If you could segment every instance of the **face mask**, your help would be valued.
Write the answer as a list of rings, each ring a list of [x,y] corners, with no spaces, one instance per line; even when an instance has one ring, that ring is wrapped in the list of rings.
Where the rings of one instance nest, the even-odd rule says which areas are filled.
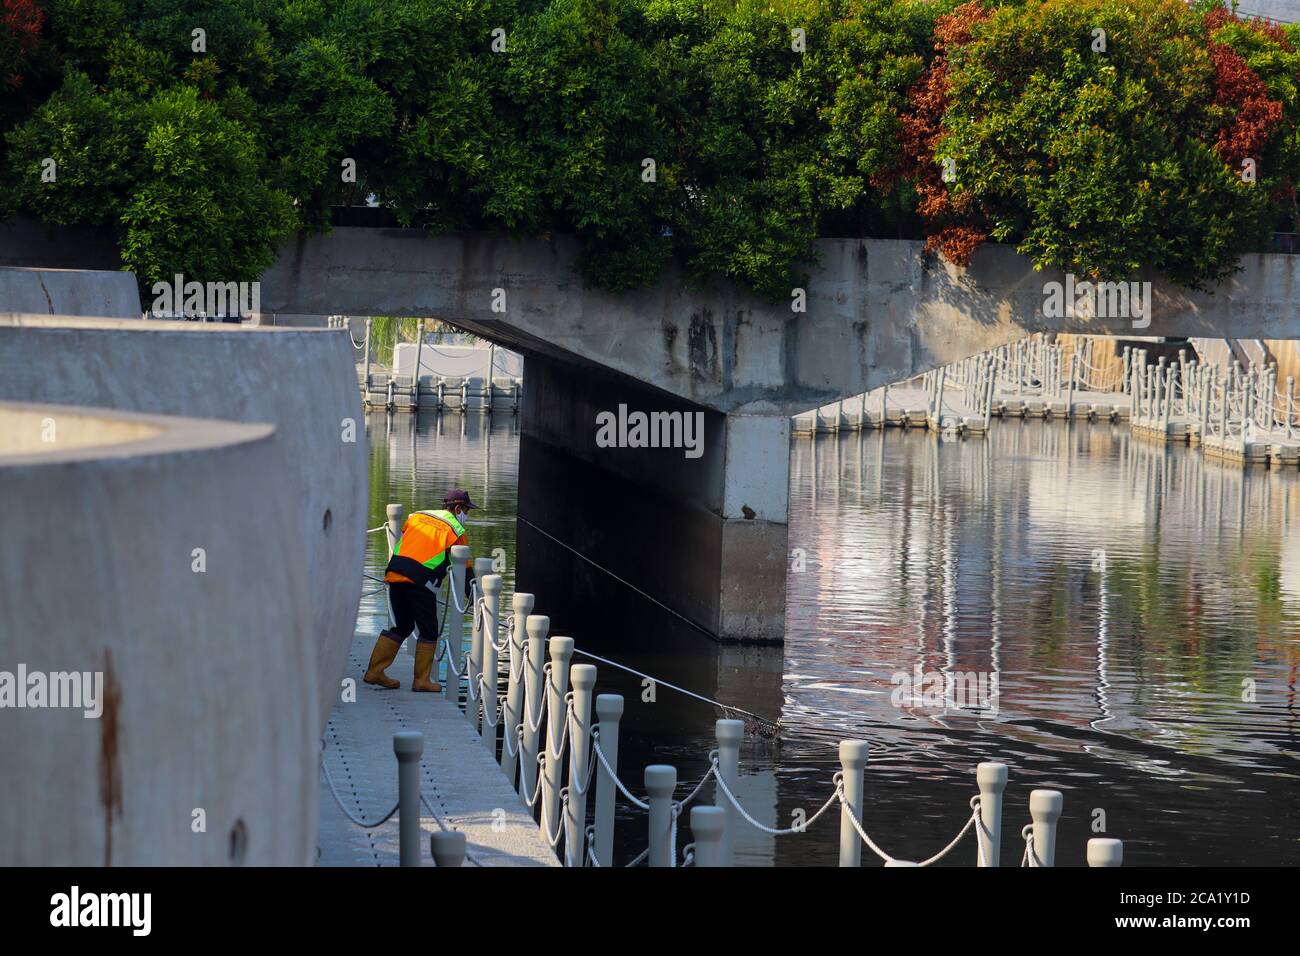
[[[462,525],[467,526],[471,523],[467,512],[461,512],[456,515],[457,518]]]

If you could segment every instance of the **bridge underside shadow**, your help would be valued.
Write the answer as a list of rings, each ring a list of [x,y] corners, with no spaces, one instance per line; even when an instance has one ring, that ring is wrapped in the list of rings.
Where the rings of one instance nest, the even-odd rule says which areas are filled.
[[[525,360],[519,467],[518,579],[533,593],[562,596],[569,606],[556,608],[557,616],[589,618],[591,609],[602,609],[606,629],[614,629],[632,616],[661,615],[674,632],[698,632],[724,640],[780,644],[784,629],[789,444],[788,419],[763,418],[747,423],[618,376],[529,355]],[[629,416],[637,411],[693,417],[704,426],[696,458],[683,447],[602,447],[597,440],[600,415],[619,416],[621,406]]]

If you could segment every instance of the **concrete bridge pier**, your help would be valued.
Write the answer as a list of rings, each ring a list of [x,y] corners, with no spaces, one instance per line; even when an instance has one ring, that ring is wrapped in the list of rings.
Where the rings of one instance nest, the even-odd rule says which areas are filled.
[[[519,576],[534,593],[572,594],[575,604],[604,604],[613,593],[624,606],[659,602],[667,612],[724,641],[780,643],[784,627],[790,420],[784,415],[727,414],[690,402],[618,374],[529,355],[525,361],[519,473]]]

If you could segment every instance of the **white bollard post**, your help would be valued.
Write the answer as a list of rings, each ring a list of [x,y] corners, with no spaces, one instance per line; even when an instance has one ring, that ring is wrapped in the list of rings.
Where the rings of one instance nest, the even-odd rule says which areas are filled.
[[[386,533],[390,554],[394,551],[400,541],[402,528],[404,523],[403,515],[405,511],[400,503],[391,503],[386,506]]]
[[[517,592],[512,597],[513,623],[509,632],[508,653],[508,680],[503,722],[503,744],[501,766],[513,786],[520,754],[519,750],[520,744],[518,729],[522,721],[525,672],[527,667],[524,647],[526,620],[534,605],[535,595]]]
[[[990,426],[993,398],[996,381],[996,372],[990,367],[985,384],[985,390],[983,420],[985,432],[987,434]]]
[[[551,667],[549,680],[545,681],[547,698],[547,721],[544,748],[544,777],[542,797],[541,830],[548,841],[559,833],[562,763],[567,717],[566,696],[568,691],[569,665],[573,650],[573,639],[566,637],[550,637],[549,645]]]
[[[939,429],[942,430],[943,424],[942,416],[943,414],[943,404],[946,374],[944,367],[940,367],[937,372],[935,403],[935,420]]]
[[[696,806],[691,809],[690,824],[694,845],[694,867],[719,867],[724,865],[721,855],[721,843],[727,824],[724,811],[720,807]]]
[[[1294,402],[1294,376],[1286,376],[1286,382],[1285,405],[1285,434],[1289,440],[1292,436],[1292,410]]]
[[[612,866],[612,847],[617,786],[610,774],[598,760],[596,770],[597,778],[595,808],[594,853],[599,866],[606,867]],[[596,711],[599,728],[599,745],[606,762],[617,773],[619,723],[624,709],[622,695],[602,694],[596,697]],[[597,759],[593,752],[592,759]]]
[[[1113,838],[1090,838],[1087,844],[1086,858],[1088,867],[1121,867],[1123,860],[1123,844],[1121,840]]]
[[[1046,867],[1054,866],[1057,823],[1061,815],[1063,806],[1063,796],[1058,790],[1034,789],[1030,795],[1030,812],[1032,820],[1033,844],[1033,851],[1041,866]]]
[[[1166,370],[1164,393],[1164,401],[1161,420],[1162,436],[1167,438],[1169,430],[1169,426],[1175,394],[1174,388],[1175,384],[1175,370],[1171,367]]]
[[[674,852],[672,845],[672,797],[677,783],[677,772],[675,767],[664,765],[650,765],[645,768],[644,780],[649,799],[649,843],[648,866],[653,867],[675,867]]]
[[[979,791],[980,818],[981,828],[977,830],[978,849],[977,854],[977,867],[1000,867],[1000,846],[1003,797],[1008,777],[1007,765],[997,762],[981,762],[977,767],[977,784]]]
[[[1066,419],[1073,419],[1073,400],[1076,377],[1078,373],[1078,363],[1079,357],[1077,353],[1072,353],[1069,365],[1069,375],[1066,388]]]
[[[734,795],[738,785],[739,748],[744,736],[744,721],[734,719],[720,719],[715,722],[715,734],[718,752],[719,774]],[[734,866],[734,840],[739,817],[734,807],[715,783],[715,805],[724,811],[724,828],[720,848],[720,866]]]
[[[463,865],[466,855],[466,836],[464,832],[458,831],[437,831],[430,834],[430,848],[436,867],[459,867]]]
[[[1227,430],[1227,426],[1229,403],[1229,383],[1225,382],[1222,388],[1221,393],[1220,423],[1219,432],[1223,442],[1222,447],[1226,455],[1228,434]]]
[[[500,719],[498,713],[498,653],[497,649],[500,615],[500,604],[503,582],[500,575],[490,574],[485,577],[482,582],[486,608],[483,630],[480,636],[482,647],[482,664],[483,670],[480,691],[482,698],[482,740],[492,757],[496,759],[497,725]]]
[[[1199,399],[1200,423],[1199,436],[1203,445],[1208,437],[1210,409],[1210,377],[1206,375],[1201,375],[1201,393]]]
[[[424,738],[421,732],[404,730],[394,733],[393,746],[398,763],[399,865],[405,867],[420,867],[420,757],[424,748]]]
[[[454,704],[458,703],[460,678],[456,675],[463,670],[464,615],[448,609],[449,618],[445,637],[446,671],[445,691],[448,700]],[[450,571],[451,607],[456,607],[456,600],[467,601],[464,597],[467,563],[470,557],[470,548],[464,545],[454,545],[450,550],[451,567]]]
[[[843,773],[842,777],[846,806],[841,806],[839,863],[840,867],[858,867],[861,863],[861,839],[850,818],[849,807],[861,821],[864,786],[864,770],[867,762],[869,745],[865,740],[846,740],[839,743],[839,754]]]
[[[549,617],[535,614],[528,616],[526,624],[527,636],[527,657],[523,711],[523,737],[520,747],[520,788],[525,800],[535,796],[538,783],[538,767],[537,763],[539,734],[546,701],[546,690],[544,684],[544,670]]]
[[[418,414],[419,408],[419,384],[422,367],[422,356],[425,334],[425,320],[420,318],[417,333],[417,362],[414,374],[412,404],[413,411]]]
[[[566,835],[565,840],[566,866],[579,868],[585,865],[586,808],[588,793],[592,778],[589,772],[591,758],[590,739],[593,690],[597,676],[597,668],[589,664],[575,664],[570,667],[570,677],[573,689],[574,718],[571,728],[568,798],[565,808]]]
[[[364,367],[364,387],[366,400],[364,404],[369,405],[370,379],[371,353],[371,335],[372,319],[368,317],[365,324],[365,344]]]

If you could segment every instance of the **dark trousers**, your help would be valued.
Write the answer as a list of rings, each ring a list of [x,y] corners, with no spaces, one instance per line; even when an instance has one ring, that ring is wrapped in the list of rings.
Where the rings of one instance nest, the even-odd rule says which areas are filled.
[[[418,627],[420,641],[436,641],[439,633],[439,623],[436,593],[425,587],[409,583],[390,583],[389,588],[389,597],[395,624],[383,632],[400,644]]]

